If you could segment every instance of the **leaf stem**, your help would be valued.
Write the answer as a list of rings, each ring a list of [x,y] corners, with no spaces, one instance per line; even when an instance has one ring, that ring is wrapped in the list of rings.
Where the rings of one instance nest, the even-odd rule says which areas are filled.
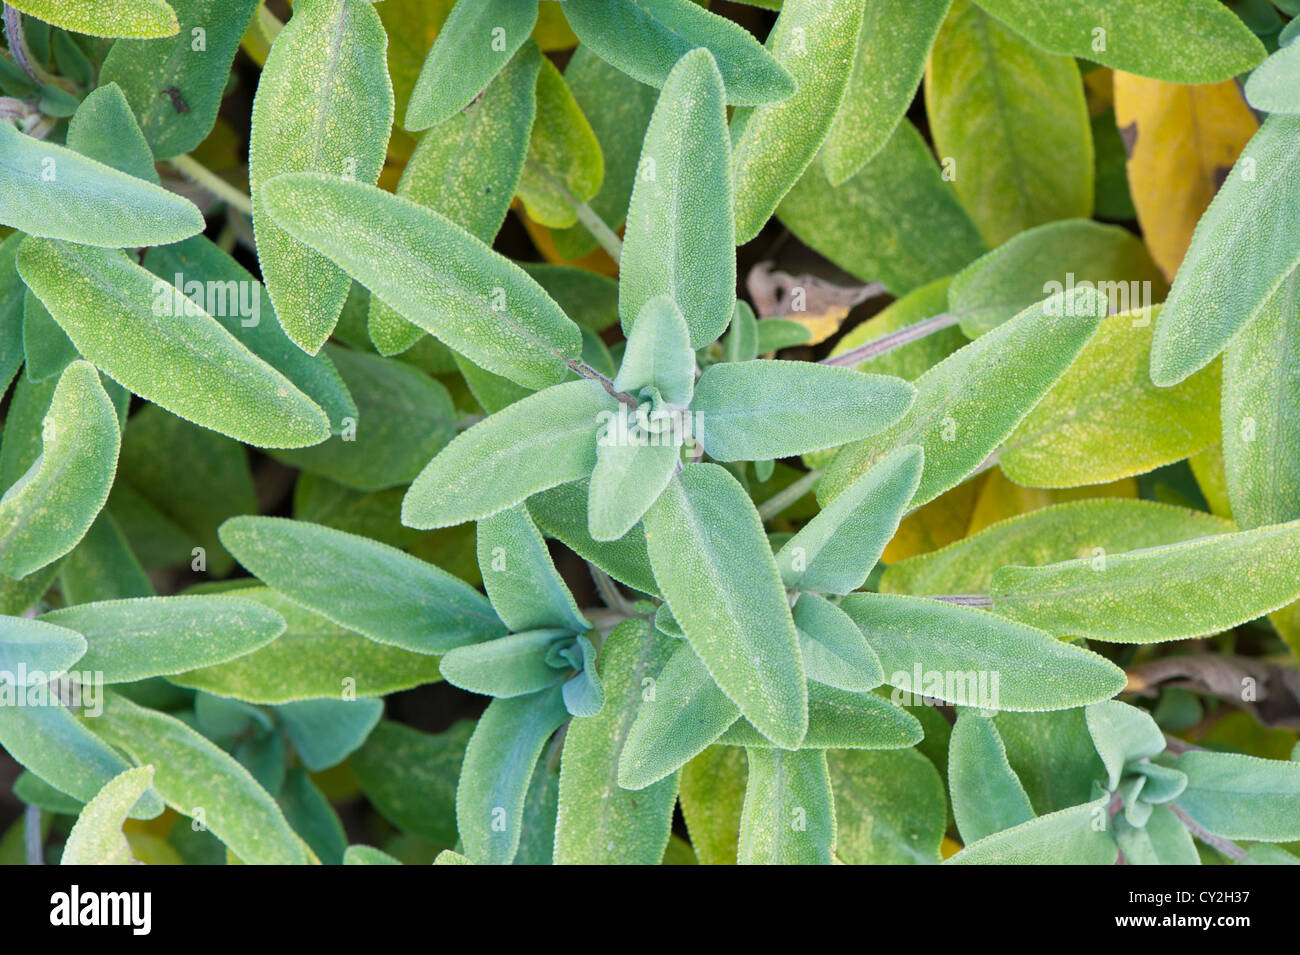
[[[626,617],[632,617],[641,616],[619,590],[617,585],[609,575],[595,565],[588,561],[587,563],[592,579],[601,598],[610,609]]]
[[[1169,803],[1170,807],[1174,813],[1184,824],[1192,835],[1234,861],[1239,861],[1245,858],[1247,853],[1233,841],[1216,835],[1205,829],[1193,820],[1179,807],[1173,803]]]
[[[24,828],[26,864],[31,865],[44,865],[43,841],[41,834],[41,810],[37,806],[28,804],[24,812]]]
[[[19,12],[6,3],[3,10],[3,18],[7,40],[10,52],[17,65],[36,83],[43,84],[48,81],[48,75],[43,78],[33,62],[31,52],[27,45]]]
[[[611,380],[584,362],[574,359],[566,359],[567,366],[575,373],[584,378],[601,382],[607,393],[628,407],[636,410],[639,406],[638,400],[625,392],[618,391]]]
[[[623,242],[616,234],[586,202],[574,202],[573,207],[579,221],[616,263],[620,262],[623,248]]]
[[[794,504],[813,488],[824,474],[824,469],[815,469],[808,472],[801,477],[766,500],[758,508],[759,517],[765,521],[775,517]]]
[[[250,218],[253,213],[253,206],[249,196],[204,166],[188,154],[182,154],[169,160],[173,167],[186,178],[200,186],[219,199]]]
[[[959,606],[978,608],[992,608],[992,601],[989,596],[980,594],[948,595],[923,595],[913,595],[922,599],[933,600]]]
[[[823,359],[821,363],[834,366],[854,366],[889,351],[925,337],[933,333],[954,325],[960,320],[956,314],[942,313],[897,330],[846,352]]]
[[[0,121],[20,121],[34,114],[30,104],[22,100],[10,97],[0,97]]]

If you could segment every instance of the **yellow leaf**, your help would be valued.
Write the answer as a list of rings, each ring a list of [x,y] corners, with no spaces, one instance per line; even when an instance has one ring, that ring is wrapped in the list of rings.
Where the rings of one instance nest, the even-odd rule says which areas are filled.
[[[1055,504],[1076,500],[1104,497],[1136,498],[1139,494],[1136,478],[1127,478],[1104,484],[1064,489],[1053,489],[1022,487],[1009,480],[999,469],[994,469],[987,476],[973,510],[966,532],[968,536],[1002,520]]]
[[[932,551],[961,539],[965,536],[983,484],[989,478],[987,473],[954,487],[904,518],[882,556],[882,560],[887,564]]]
[[[394,92],[396,121],[394,125],[388,151],[390,157],[405,161],[414,150],[415,139],[401,126],[416,79],[436,36],[456,0],[386,0],[375,5],[388,35],[388,66]]]
[[[1167,83],[1115,71],[1114,94],[1117,123],[1128,154],[1127,169],[1132,198],[1149,250],[1166,278],[1171,280],[1188,248],[1195,226],[1245,145],[1259,127],[1235,81],[1193,86]]]
[[[1189,457],[1188,461],[1197,484],[1209,506],[1210,512],[1217,516],[1232,519],[1231,509],[1227,491],[1222,444],[1216,443]]]
[[[524,211],[520,202],[516,199],[512,204],[538,252],[549,263],[577,267],[610,277],[616,277],[618,273],[617,263],[600,247],[578,259],[566,259],[557,250],[550,229],[532,220]]]
[[[544,3],[539,6],[539,14],[537,23],[531,35],[543,52],[548,52],[571,49],[577,45],[578,40],[569,27],[561,6],[557,3]]]
[[[1097,67],[1084,74],[1083,79],[1086,99],[1091,117],[1097,117],[1114,107],[1113,71],[1106,67]]]

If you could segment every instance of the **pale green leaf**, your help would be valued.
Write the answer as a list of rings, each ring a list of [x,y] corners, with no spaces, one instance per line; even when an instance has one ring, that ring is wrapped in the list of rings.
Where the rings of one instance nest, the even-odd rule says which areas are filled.
[[[362,845],[354,845],[348,847],[344,853],[342,863],[344,865],[401,865],[402,863],[391,855],[373,847]],[[445,851],[438,856],[440,860],[442,855],[456,855],[449,851]],[[436,860],[434,864],[446,864]]]
[[[341,432],[347,418],[357,418],[357,405],[329,356],[309,356],[288,337],[275,319],[274,309],[265,288],[231,256],[206,237],[197,236],[182,242],[148,250],[142,262],[146,269],[184,294],[171,302],[177,312],[186,306],[186,298],[200,306],[247,348],[288,379],[328,414],[332,432]]]
[[[245,587],[237,592],[242,600],[260,602],[282,615],[288,627],[281,636],[258,650],[222,664],[172,675],[170,682],[218,695],[260,704],[276,704],[327,697],[343,698],[350,692],[359,697],[380,696],[440,680],[437,658],[376,642],[300,607],[282,595],[263,587]]]
[[[659,586],[690,643],[721,688],[762,733],[781,745],[796,747],[807,728],[807,693],[796,633],[780,578],[756,509],[736,479],[717,465],[691,464],[673,480],[643,519],[650,556]]]
[[[197,208],[186,199],[51,142],[34,140],[18,131],[9,121],[2,121],[0,131],[0,222],[29,234],[108,247],[132,247],[173,243],[202,231],[205,221]]]
[[[408,131],[420,131],[448,120],[469,105],[500,72],[528,38],[538,19],[537,3],[532,0],[466,0],[455,4],[441,27],[416,80],[405,115],[404,125]]]
[[[578,357],[582,339],[576,326],[524,271],[433,210],[363,183],[309,173],[280,176],[261,191],[265,207],[280,226],[334,260],[382,301],[482,367],[529,387],[542,388],[567,378],[566,361]]]
[[[684,406],[690,402],[694,389],[696,359],[689,329],[677,302],[667,294],[646,301],[629,333],[620,368],[613,387],[638,396],[644,389],[654,388],[666,403]]]
[[[977,0],[982,7],[1046,51],[1089,60],[1125,72],[1174,83],[1201,84],[1229,80],[1261,61],[1265,48],[1236,13],[1215,0],[982,0]]]
[[[22,578],[64,556],[83,538],[105,504],[115,474],[120,440],[117,414],[102,386],[97,372],[89,363],[80,361],[70,364],[60,378],[41,429],[42,451],[27,471],[0,497],[0,570],[9,577]]]
[[[1094,559],[1087,558],[1039,567],[1003,567],[994,574],[990,588],[995,612],[1063,636],[1082,635],[1117,643],[1150,643],[1215,633],[1276,610],[1300,596],[1300,521],[1248,530]]]
[[[306,846],[289,825],[275,801],[236,760],[180,720],[136,704],[112,692],[105,699],[104,715],[93,724],[96,731],[132,755],[139,764],[155,766],[153,788],[170,807],[183,815],[202,818],[205,827],[245,864],[307,864],[315,860]]]
[[[1098,294],[1105,297],[1112,313],[1136,311],[1163,300],[1168,288],[1141,239],[1122,227],[1080,219],[1063,219],[1027,229],[965,267],[949,284],[947,312],[959,318],[962,331],[971,338],[976,338],[1050,295],[1084,283],[1094,283]]]
[[[682,452],[676,443],[648,443],[658,436],[635,432],[632,425],[628,433],[646,438],[647,444],[598,440],[596,462],[589,487],[588,513],[590,534],[596,541],[614,541],[624,537],[643,517],[667,486],[680,462]]]
[[[244,442],[263,447],[298,447],[317,443],[329,436],[329,422],[324,412],[285,377],[242,345],[228,330],[200,308],[170,308],[180,293],[130,260],[124,253],[29,237],[19,251],[19,271],[87,360],[125,387],[181,417]]]
[[[759,360],[713,364],[701,375],[691,409],[700,419],[698,439],[710,456],[721,461],[775,459],[807,453],[863,439],[899,423],[913,403],[915,389],[899,379],[814,363],[777,360]]]
[[[47,684],[37,705],[15,705],[11,697],[12,683],[0,683],[0,745],[17,762],[50,786],[82,803],[87,803],[111,780],[131,766],[117,751],[87,729],[87,724],[63,706],[54,704]],[[132,811],[132,818],[152,819],[163,811],[162,801],[150,793],[143,797]],[[103,704],[103,690],[94,687],[95,693],[87,692],[81,697],[89,717],[93,714],[92,725],[99,726]]]
[[[827,135],[850,78],[866,0],[787,0],[765,44],[779,65],[787,69],[797,85],[793,95],[779,102],[742,108],[733,117],[731,130],[736,242],[742,244],[754,238],[815,157]]]
[[[854,594],[844,599],[841,606],[861,629],[880,658],[888,684],[915,698],[935,697],[951,703],[991,710],[1031,711],[1061,709],[1109,699],[1126,686],[1125,672],[1102,656],[1056,638],[1042,630],[1014,623],[983,611],[922,598],[877,594]]]
[[[170,4],[164,0],[120,0],[108,5],[92,0],[17,0],[8,6],[37,19],[64,29],[99,37],[153,38],[175,35],[178,30],[177,17]]]
[[[807,732],[799,747],[804,750],[825,749],[899,749],[913,746],[922,739],[922,729],[917,720],[902,709],[869,692],[852,692],[814,682],[809,684],[809,723]],[[717,740],[720,745],[745,746],[752,754],[755,750],[773,748],[773,744],[746,720],[741,717]]]
[[[1106,811],[1108,795],[1104,799],[1057,811],[987,837],[970,844],[946,862],[951,864],[1002,865],[1112,865],[1117,857],[1118,851]]]
[[[716,15],[687,0],[659,0],[654,4],[628,0],[576,0],[565,6],[565,15],[582,45],[640,82],[666,88],[674,66],[695,49],[704,48],[713,56],[726,83],[727,102],[736,105],[751,105],[785,99],[796,90],[791,77],[748,32],[732,21]]]
[[[310,699],[282,704],[276,710],[302,764],[311,772],[319,772],[339,764],[363,744],[382,716],[384,703],[377,698]]]
[[[690,330],[690,348],[699,349],[718,339],[730,320],[735,297],[735,264],[730,169],[731,151],[727,132],[722,79],[711,56],[703,49],[686,54],[668,78],[647,129],[631,199],[620,266],[619,305],[625,332],[631,333],[647,305],[661,295],[667,295],[680,310]]]
[[[637,793],[623,789],[617,782],[619,760],[638,712],[643,705],[646,681],[653,679],[678,644],[657,632],[644,621],[630,620],[619,625],[606,640],[602,650],[601,678],[607,691],[607,704],[598,716],[573,720],[566,734],[560,770],[559,806],[555,842],[555,862],[562,864],[658,864],[670,834],[677,784],[675,777],[666,778]]]
[[[851,77],[821,154],[826,176],[834,186],[848,180],[884,146],[907,111],[920,85],[930,49],[953,0],[869,0],[866,6]]]
[[[82,668],[104,683],[127,683],[225,662],[269,644],[285,630],[285,619],[264,605],[230,596],[172,596],[106,601],[63,608],[42,615],[42,621],[75,630],[84,636],[89,647],[81,660]]]
[[[809,680],[845,691],[859,692],[872,689],[884,682],[884,675],[879,659],[850,617],[836,605],[813,593],[801,593],[793,609],[793,618],[800,637],[801,655]],[[816,696],[816,687],[809,691]]]
[[[911,506],[918,507],[962,481],[1000,445],[1070,365],[1095,332],[1106,303],[1087,287],[1058,295],[1036,305],[953,353],[915,381],[917,398],[901,421],[875,437],[846,447],[837,454],[818,487],[818,497],[824,504],[834,499],[887,453],[904,444],[921,444],[926,464]]]
[[[1126,865],[1200,865],[1200,859],[1191,836],[1183,822],[1167,806],[1156,806],[1143,827],[1135,829],[1122,814],[1114,818],[1114,835]]]
[[[1293,842],[1300,838],[1300,762],[1266,759],[1240,754],[1193,751],[1181,754],[1176,765],[1188,778],[1187,789],[1177,798],[1177,805],[1197,823],[1214,834],[1230,839],[1269,842]]]
[[[679,786],[679,801],[695,855],[701,865],[737,865],[739,827],[747,780],[747,764],[746,751],[739,747],[711,746],[686,764],[681,771]]]
[[[558,687],[522,697],[494,700],[478,721],[468,745],[457,788],[456,811],[458,827],[468,858],[477,864],[509,864],[519,850],[528,788],[546,741],[568,716]]]
[[[1248,528],[1300,518],[1300,381],[1293,371],[1300,363],[1300,269],[1295,270],[1227,347],[1223,367],[1222,418],[1223,464],[1232,515],[1240,527]]]
[[[900,520],[915,492],[922,473],[924,454],[918,445],[904,445],[883,458],[833,500],[781,547],[775,557],[785,587],[824,593],[845,594],[861,588],[897,529]]]
[[[628,534],[615,541],[596,541],[589,532],[588,502],[589,492],[586,482],[577,481],[558,486],[533,496],[527,501],[530,514],[545,533],[558,539],[577,554],[595,565],[615,579],[645,594],[659,594],[651,568],[644,534]]]
[[[152,152],[121,88],[110,80],[104,80],[102,85],[86,96],[69,122],[66,144],[70,149],[140,179],[156,184],[161,183]]]
[[[110,780],[82,810],[65,843],[61,860],[62,865],[122,865],[136,862],[121,828],[132,808],[152,783],[155,768],[147,765],[125,771]]]
[[[558,665],[551,665],[560,650],[573,644],[575,636],[571,631],[551,628],[510,634],[483,642],[451,649],[440,661],[440,671],[447,682],[470,692],[506,699],[528,695],[560,685],[567,676],[568,664],[561,658]]]
[[[477,549],[480,572],[492,606],[509,629],[515,632],[557,627],[578,634],[592,627],[578,608],[568,588],[557,571],[539,531],[525,509],[516,506],[479,522],[477,529]]]
[[[394,97],[386,65],[387,35],[373,4],[364,0],[299,0],[287,25],[277,35],[260,76],[252,112],[249,152],[249,178],[259,262],[278,320],[290,338],[311,355],[317,353],[334,328],[351,286],[347,275],[321,252],[288,232],[278,216],[266,208],[262,185],[282,174],[309,171],[347,177],[362,183],[375,183],[382,168],[394,113]]]
[[[1251,139],[1200,220],[1156,326],[1151,358],[1152,382],[1163,387],[1176,384],[1210,362],[1242,328],[1263,310],[1300,262],[1300,251],[1290,239],[1292,223],[1282,212],[1300,201],[1300,165],[1294,161],[1295,142],[1300,134],[1300,117],[1273,115]]]
[[[788,751],[771,748],[748,750],[749,772],[740,829],[738,857],[739,864],[777,864],[786,865],[831,864],[836,832],[836,816],[825,752],[813,750]]]
[[[1119,787],[1121,776],[1127,763],[1157,755],[1165,749],[1165,736],[1152,717],[1145,710],[1113,700],[1089,705],[1084,711],[1089,732],[1106,769],[1109,789],[1113,791]]]
[[[84,637],[72,629],[41,621],[10,616],[0,616],[0,681],[15,687],[35,685],[67,670],[83,656],[87,647]],[[19,680],[20,667],[25,672],[26,679]]]
[[[948,778],[953,814],[961,837],[967,844],[1033,819],[1035,814],[1021,783],[1008,761],[1005,747],[993,720],[980,716],[976,711],[967,709],[959,713],[949,744]]]
[[[501,635],[505,630],[485,598],[469,585],[445,571],[386,544],[316,525],[279,518],[246,516],[230,519],[221,528],[221,541],[247,569],[291,600],[375,641],[419,653],[441,654],[452,648]]]
[[[1300,99],[1297,95],[1297,89],[1300,85],[1300,47],[1293,42],[1279,48],[1253,71],[1245,85],[1245,94],[1250,105],[1260,111],[1274,113],[1300,113]]]
[[[643,789],[675,772],[715,742],[736,720],[741,711],[719,688],[689,643],[680,643],[658,675],[647,687],[620,758],[618,774],[618,784],[626,789]]]
[[[602,416],[614,415],[620,406],[597,381],[581,380],[555,386],[526,397],[458,435],[417,477],[403,502],[403,523],[422,529],[447,526],[484,518],[520,503],[536,492],[588,476],[596,464],[596,435]]]

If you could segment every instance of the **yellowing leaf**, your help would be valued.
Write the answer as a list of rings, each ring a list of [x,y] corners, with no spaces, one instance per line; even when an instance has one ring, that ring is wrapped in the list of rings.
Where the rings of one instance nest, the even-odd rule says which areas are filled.
[[[1166,278],[1171,280],[1188,248],[1195,226],[1258,124],[1234,81],[1194,86],[1167,83],[1115,71],[1114,86],[1116,120],[1128,153],[1127,168],[1131,195],[1150,252]]]
[[[1017,485],[1004,476],[999,468],[989,473],[982,486],[966,531],[968,536],[1005,519],[1041,509],[1050,505],[1077,500],[1105,497],[1134,498],[1138,497],[1138,487],[1136,479],[1129,477],[1107,484],[1061,489],[1033,488]]]

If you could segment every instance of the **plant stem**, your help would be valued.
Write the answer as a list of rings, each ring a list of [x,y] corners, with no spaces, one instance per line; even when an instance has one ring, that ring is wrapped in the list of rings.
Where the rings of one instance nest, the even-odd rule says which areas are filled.
[[[815,469],[807,473],[763,502],[757,509],[762,520],[766,521],[778,515],[798,501],[816,485],[824,473],[824,469]]]
[[[24,812],[24,828],[26,859],[27,865],[44,865],[44,860],[43,846],[41,834],[41,810],[36,806],[28,804]]]
[[[1246,857],[1246,851],[1232,841],[1209,832],[1194,821],[1182,810],[1176,804],[1170,803],[1170,807],[1174,813],[1184,824],[1191,834],[1216,850],[1235,861],[1239,861]]]
[[[620,262],[623,246],[623,242],[616,234],[586,202],[574,202],[573,206],[579,221],[616,263]]]
[[[609,608],[626,617],[641,616],[619,590],[617,585],[610,576],[594,564],[587,562],[592,579],[602,599]]]
[[[575,359],[566,359],[566,363],[570,370],[584,378],[601,382],[608,394],[615,398],[628,407],[635,409],[639,407],[639,403],[633,396],[617,390],[611,380],[585,363]]]
[[[33,114],[32,107],[24,101],[10,97],[0,97],[0,121],[18,121],[24,119]]]
[[[3,10],[3,18],[7,40],[10,52],[18,66],[34,81],[40,85],[46,81],[39,75],[31,59],[31,52],[27,46],[19,12],[6,3]]]
[[[243,214],[251,217],[253,213],[252,203],[249,196],[204,166],[187,153],[168,160],[172,166],[186,178],[195,183]]]
[[[823,359],[821,363],[834,366],[853,366],[896,348],[920,339],[940,330],[950,327],[958,322],[958,316],[947,313],[943,313],[897,330],[844,353]]]
[[[988,608],[992,606],[992,602],[990,596],[977,594],[959,595],[929,595],[921,594],[916,596],[920,598],[942,602],[959,606],[979,608]]]

